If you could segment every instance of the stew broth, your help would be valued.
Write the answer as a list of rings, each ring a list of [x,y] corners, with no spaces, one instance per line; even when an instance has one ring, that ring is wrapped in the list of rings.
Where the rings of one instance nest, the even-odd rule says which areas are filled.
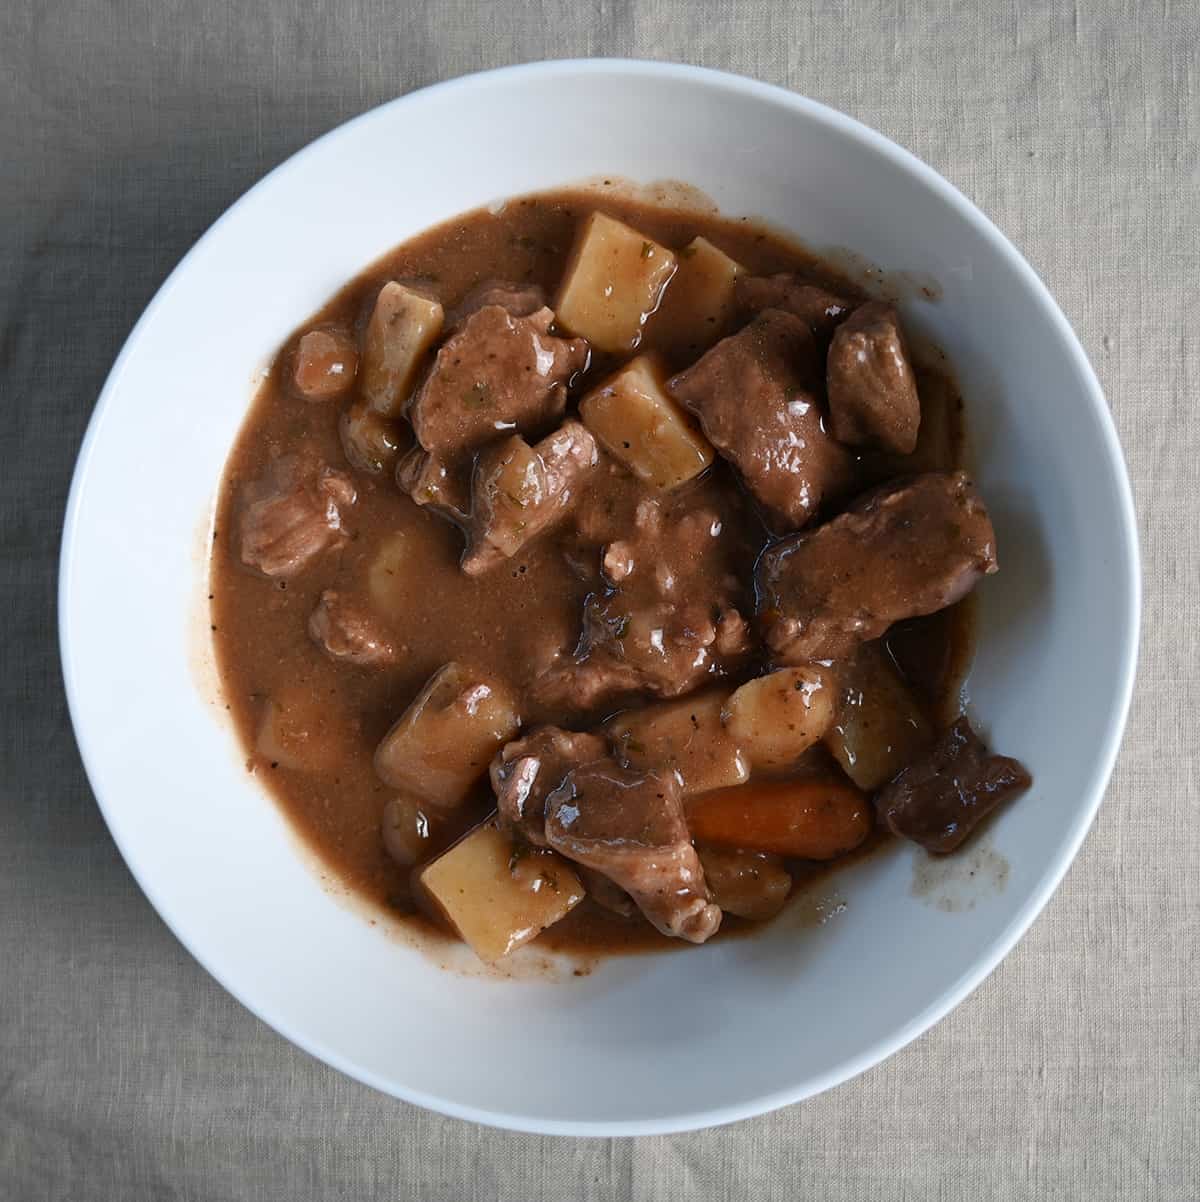
[[[228,462],[219,500],[211,567],[213,637],[225,696],[252,771],[324,863],[351,889],[395,913],[413,912],[408,871],[389,858],[380,835],[381,810],[394,792],[374,772],[374,750],[432,673],[451,660],[471,665],[523,693],[548,643],[573,648],[591,583],[563,553],[574,533],[550,532],[483,576],[467,576],[459,569],[464,540],[458,528],[400,491],[390,471],[375,475],[349,468],[339,433],[342,404],[316,404],[297,398],[288,381],[294,338],[277,358],[255,398]],[[701,234],[756,276],[789,271],[857,300],[862,292],[828,265],[754,222],[680,212],[591,192],[565,191],[512,201],[497,212],[481,210],[452,220],[394,249],[349,284],[303,327],[345,327],[361,335],[382,284],[393,279],[415,281],[438,297],[448,314],[482,281],[499,280],[540,285],[552,297],[563,275],[581,219],[598,207],[665,246],[679,249]],[[298,447],[352,475],[357,494],[345,544],[294,578],[276,580],[246,567],[238,553],[238,511],[246,487],[263,476],[273,459]],[[952,716],[969,646],[969,614],[962,604],[902,624],[891,633],[895,659],[932,714]],[[309,618],[325,589],[369,597],[398,657],[384,669],[333,660],[309,635]],[[683,508],[714,505],[737,531],[730,557],[750,607],[754,562],[770,533],[721,460],[697,482],[675,492],[671,504]],[[587,902],[546,934],[545,943],[560,948],[662,946],[670,942],[645,923],[618,919]],[[647,321],[640,350],[660,351],[673,371],[689,366],[708,345],[667,301]],[[958,456],[962,404],[945,375],[917,369],[924,419],[937,422]],[[304,753],[304,767],[289,766],[262,749],[261,733],[266,706],[284,705]],[[496,806],[485,775],[472,800],[431,834],[430,852],[446,846]],[[629,520],[646,487],[634,478],[606,477],[605,511],[613,530]],[[587,370],[571,383],[568,410],[614,367],[615,357],[593,350]],[[858,453],[854,469],[863,488],[890,474],[880,454]],[[730,685],[762,671],[762,655],[745,660]],[[552,722],[561,716],[534,705],[534,719]],[[728,922],[725,931],[744,930],[748,924]],[[817,752],[809,763],[833,764]]]

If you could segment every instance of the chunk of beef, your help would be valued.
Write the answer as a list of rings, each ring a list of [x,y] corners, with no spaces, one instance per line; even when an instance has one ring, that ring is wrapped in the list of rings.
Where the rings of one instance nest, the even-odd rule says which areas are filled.
[[[915,378],[894,306],[872,301],[857,308],[834,334],[827,358],[827,391],[833,435],[843,443],[875,446],[904,456],[912,453],[916,447],[921,414]]]
[[[546,307],[546,295],[542,288],[533,284],[518,284],[492,280],[479,285],[469,293],[453,312],[448,322],[448,328],[451,332],[456,329],[469,317],[481,309],[491,306],[499,306],[515,317],[527,317]]]
[[[992,755],[963,716],[943,735],[925,757],[901,771],[875,798],[880,817],[895,833],[918,843],[931,852],[948,853],[958,848],[983,818],[1005,801],[1026,791],[1033,783],[1030,774],[1015,758]]]
[[[591,594],[586,602],[582,634],[573,658],[553,667],[534,684],[534,695],[541,704],[584,712],[636,692],[669,698],[692,690],[708,676],[724,674],[749,651],[749,632],[738,608],[744,602],[730,549],[722,538],[725,523],[715,509],[705,506],[690,510],[648,497],[638,505],[629,535],[606,545],[601,558],[605,589]]]
[[[960,473],[929,473],[870,493],[842,515],[816,529],[785,538],[762,552],[756,572],[759,617],[768,647],[785,663],[840,658],[850,653],[859,642],[876,638],[901,619],[932,613],[953,604],[967,594],[981,576],[997,571],[994,531],[986,509],[968,478]]]
[[[638,912],[637,905],[629,894],[601,872],[578,863],[576,871],[589,897],[602,908],[624,918],[633,918]]]
[[[465,528],[470,520],[469,488],[464,470],[456,470],[417,445],[401,458],[396,465],[395,478],[400,489],[408,494],[416,504],[427,507]]]
[[[361,601],[331,588],[323,592],[310,618],[308,627],[310,635],[333,658],[364,666],[376,666],[395,662],[398,650],[379,620]]]
[[[541,726],[519,739],[508,743],[497,753],[490,766],[490,778],[497,801],[498,818],[502,825],[519,834],[529,843],[539,847],[547,846],[545,827],[545,804],[549,793],[559,786],[572,769],[607,755],[608,747],[605,739],[593,734],[569,731],[553,726]]]
[[[536,431],[560,417],[565,407],[567,382],[586,365],[589,350],[583,339],[560,339],[548,333],[555,314],[545,306],[528,316],[515,316],[499,304],[490,304],[471,314],[444,342],[429,373],[413,399],[409,414],[419,444],[436,459],[451,462],[506,433]]]
[[[353,740],[357,733],[357,722],[353,716],[329,704],[323,692],[313,688],[311,682],[294,674],[273,688],[262,703],[251,762],[255,769],[269,765],[271,770],[281,767],[307,773],[335,772],[348,740]]]
[[[286,455],[275,459],[262,478],[246,486],[239,521],[241,557],[243,562],[272,578],[289,579],[299,574],[324,551],[342,544],[346,537],[342,515],[357,499],[352,479],[308,456]]]
[[[685,821],[677,782],[672,777],[626,770],[609,758],[571,769],[562,783],[550,793],[546,805],[546,835],[549,846],[571,859],[603,874],[631,896],[647,919],[664,934],[701,944],[719,928],[722,912],[710,901],[701,863],[692,844]]]
[[[611,456],[602,455],[601,460],[587,488],[583,490],[573,515],[572,525],[582,545],[595,549],[626,535],[633,524],[638,507],[647,495],[663,498],[663,494],[645,487],[631,484],[630,473]],[[599,554],[593,556],[597,569],[599,564]]]
[[[552,527],[567,514],[577,497],[579,483],[599,461],[599,450],[591,433],[579,421],[569,420],[532,448],[518,434],[483,449],[477,458],[473,475],[472,503],[467,550],[462,561],[463,571],[472,576],[484,573],[515,554],[530,541]]]
[[[769,309],[740,331],[722,340],[690,368],[669,380],[668,389],[698,417],[709,440],[736,467],[750,491],[786,529],[801,527],[814,515],[824,498],[843,492],[850,486],[852,462],[847,452],[826,433],[820,399],[822,388],[820,354],[806,321],[794,315]]]
[[[735,282],[735,304],[743,314],[756,315],[767,309],[779,309],[796,315],[807,323],[820,348],[827,347],[837,325],[848,316],[856,302],[789,273],[783,273],[765,277],[740,275]]]

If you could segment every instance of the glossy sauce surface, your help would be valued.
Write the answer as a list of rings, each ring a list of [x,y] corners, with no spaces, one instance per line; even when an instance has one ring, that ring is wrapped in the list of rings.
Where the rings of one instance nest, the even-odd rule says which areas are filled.
[[[528,685],[550,632],[557,645],[574,647],[589,586],[563,552],[570,535],[547,535],[484,577],[468,577],[458,568],[464,540],[458,528],[401,493],[391,475],[352,471],[357,492],[348,544],[290,581],[271,580],[243,566],[234,535],[242,487],[261,476],[272,456],[305,446],[331,466],[349,472],[337,427],[343,405],[298,400],[285,383],[295,337],[281,352],[256,397],[228,463],[221,491],[211,567],[213,637],[227,703],[254,773],[330,870],[356,892],[396,912],[411,910],[408,874],[386,855],[380,833],[381,811],[393,793],[376,777],[371,760],[379,741],[433,672],[452,659],[493,674],[520,692]],[[594,193],[564,192],[510,202],[502,211],[467,214],[417,237],[374,264],[301,328],[326,325],[362,331],[380,287],[389,279],[416,280],[436,294],[448,312],[477,284],[489,280],[537,283],[553,298],[579,222],[597,206],[669,247],[680,248],[700,233],[755,274],[795,271],[853,297],[862,293],[828,266],[753,223],[669,211]],[[934,713],[950,711],[971,641],[968,610],[962,604],[937,616],[903,623],[888,637],[893,657]],[[323,589],[370,596],[400,654],[397,664],[373,670],[335,661],[308,636],[308,620]],[[702,478],[676,495],[673,505],[714,505],[737,532],[736,573],[750,595],[753,561],[770,536],[721,461]],[[658,947],[671,943],[645,923],[619,919],[586,902],[540,938],[540,946],[563,949]],[[320,770],[290,768],[255,751],[266,706],[279,698],[306,715],[311,738],[321,741]],[[619,535],[647,488],[619,470],[605,473],[602,493],[583,499],[600,525]],[[647,323],[642,348],[660,350],[673,368],[686,367],[704,348],[667,303]],[[446,846],[495,804],[485,778],[474,801],[432,834],[430,851]],[[922,371],[922,402],[940,406],[958,444],[961,403],[947,378]],[[570,407],[614,365],[613,358],[594,353],[587,373],[572,384]],[[865,456],[858,464],[864,488],[887,473]],[[753,928],[753,924],[729,920],[724,934]],[[535,713],[529,720],[555,721],[555,713]],[[818,870],[802,864],[795,870],[805,878]]]

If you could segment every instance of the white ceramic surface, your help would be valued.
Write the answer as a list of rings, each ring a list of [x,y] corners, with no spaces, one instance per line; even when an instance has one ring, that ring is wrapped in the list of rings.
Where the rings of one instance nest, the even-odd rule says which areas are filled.
[[[924,1031],[980,982],[1031,923],[1067,869],[1097,809],[1119,745],[1134,672],[1139,600],[1135,523],[1121,455],[1099,385],[1066,321],[1032,270],[989,222],[935,172],[872,131],[813,102],[758,83],[687,67],[595,60],[534,65],[456,80],[395,101],[337,129],[278,168],[220,219],[172,274],[135,329],[109,377],[80,455],[64,533],[60,599],[62,650],[70,707],[88,774],[116,841],[145,892],[176,934],[219,981],[286,1037],[358,1079],[413,1102],[482,1122],[553,1133],[650,1133],[721,1123],[807,1097],[865,1069]],[[957,885],[958,913],[937,906],[949,886],[914,895],[915,855],[905,848],[867,862],[836,879],[845,910],[821,926],[785,920],[759,937],[668,955],[612,960],[582,979],[503,981],[447,973],[327,893],[272,803],[248,778],[220,710],[196,683],[203,640],[203,541],[222,464],[251,398],[253,378],[283,337],[349,277],[395,243],[456,213],[500,198],[598,175],[691,181],[731,214],[760,215],[816,246],[851,246],[882,267],[937,278],[941,301],[907,301],[905,320],[944,346],[958,370],[969,405],[978,481],[995,515],[1003,572],[982,587],[981,643],[970,686],[974,710],[995,744],[1031,766],[1035,789],[996,821],[979,856],[985,884]]]

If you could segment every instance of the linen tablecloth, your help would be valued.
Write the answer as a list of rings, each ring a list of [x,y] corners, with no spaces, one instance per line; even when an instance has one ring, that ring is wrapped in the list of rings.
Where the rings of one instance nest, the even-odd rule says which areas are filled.
[[[0,10],[0,1200],[317,1199],[793,1199],[1200,1198],[1200,671],[1198,667],[1200,332],[1196,306],[1200,261],[1200,11],[1195,3],[801,2],[766,0],[550,0],[482,5],[462,0],[226,0],[9,0]],[[290,1046],[217,987],[165,929],[122,864],[84,779],[65,711],[55,640],[56,552],[73,457],[105,374],[140,311],[190,243],[265,170],[340,121],[407,90],[476,69],[539,58],[588,55],[669,58],[729,69],[790,87],[858,117],[916,152],[971,196],[1027,254],[1077,328],[1108,394],[1131,469],[1145,561],[1144,637],[1135,706],[1115,777],[1095,827],[1062,888],[1019,947],[969,1000],[912,1046],[846,1086],[770,1116],[703,1133],[633,1140],[570,1140],[509,1135],[423,1112],[351,1082]]]

